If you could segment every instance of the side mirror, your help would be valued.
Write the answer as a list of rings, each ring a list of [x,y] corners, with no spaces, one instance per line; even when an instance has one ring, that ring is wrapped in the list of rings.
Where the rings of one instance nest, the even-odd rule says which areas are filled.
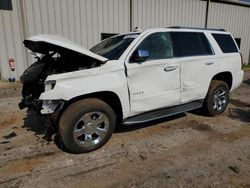
[[[149,51],[147,50],[136,50],[132,57],[131,56],[131,61],[136,62],[142,62],[146,60],[149,56]]]

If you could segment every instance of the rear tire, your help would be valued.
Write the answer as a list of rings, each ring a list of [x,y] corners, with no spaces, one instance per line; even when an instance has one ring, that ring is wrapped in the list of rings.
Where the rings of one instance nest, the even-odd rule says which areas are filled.
[[[204,102],[203,109],[204,112],[209,115],[212,116],[218,115],[224,112],[228,104],[229,100],[229,88],[227,84],[223,81],[217,80],[212,80],[210,84],[210,85],[206,98]]]
[[[70,152],[75,153],[83,153],[92,151],[97,149],[101,147],[109,140],[111,136],[114,131],[116,122],[116,116],[112,108],[102,100],[95,98],[91,98],[89,99],[85,99],[72,103],[63,113],[59,121],[59,133],[63,143]]]

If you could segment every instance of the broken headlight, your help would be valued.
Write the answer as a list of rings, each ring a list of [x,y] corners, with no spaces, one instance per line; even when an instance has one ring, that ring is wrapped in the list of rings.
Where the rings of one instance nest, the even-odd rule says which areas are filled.
[[[44,88],[45,92],[46,92],[53,89],[55,87],[56,81],[54,80],[49,80],[51,81],[46,81],[45,84],[45,90]]]

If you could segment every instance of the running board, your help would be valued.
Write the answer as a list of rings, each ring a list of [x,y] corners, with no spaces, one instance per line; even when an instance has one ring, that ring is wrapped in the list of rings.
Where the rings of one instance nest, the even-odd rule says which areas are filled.
[[[128,125],[143,123],[159,119],[174,115],[185,112],[200,108],[202,107],[203,103],[202,99],[201,101],[196,101],[188,103],[181,105],[176,106],[158,110],[154,111],[152,111],[138,115],[125,119],[123,124]]]

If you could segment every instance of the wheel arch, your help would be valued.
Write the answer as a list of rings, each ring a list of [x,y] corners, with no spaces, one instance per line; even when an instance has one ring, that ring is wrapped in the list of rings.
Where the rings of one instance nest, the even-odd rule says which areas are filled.
[[[222,72],[215,74],[217,75],[214,75],[210,82],[211,85],[211,81],[214,80],[220,80],[226,82],[229,88],[229,90],[231,90],[233,81],[233,77],[231,72],[227,71],[223,72]]]
[[[115,93],[111,91],[104,91],[100,92],[97,92],[81,95],[73,98],[65,102],[62,109],[59,112],[57,116],[56,121],[59,122],[59,120],[64,111],[73,103],[80,100],[88,98],[97,98],[103,101],[109,105],[113,110],[115,113],[117,117],[117,125],[121,124],[121,123],[123,119],[123,114],[122,105],[119,96]]]

